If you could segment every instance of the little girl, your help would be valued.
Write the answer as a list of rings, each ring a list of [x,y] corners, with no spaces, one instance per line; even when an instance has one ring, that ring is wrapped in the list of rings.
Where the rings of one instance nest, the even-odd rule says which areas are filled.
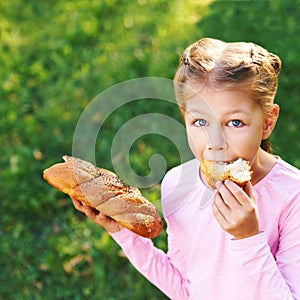
[[[162,199],[163,213],[167,224],[168,244],[167,254],[154,246],[151,240],[141,237],[122,227],[111,219],[73,199],[75,207],[106,229],[119,244],[133,265],[150,281],[172,299],[183,300],[253,299],[266,300],[300,299],[300,171],[277,156],[272,155],[268,141],[278,119],[279,107],[274,102],[281,62],[278,57],[259,46],[252,43],[227,43],[214,39],[204,38],[188,47],[184,52],[174,80],[177,100],[185,121],[189,145],[196,159],[176,167],[168,172],[162,182]],[[218,182],[215,190],[210,190],[200,169],[200,161],[204,159],[229,162],[241,157],[250,162],[253,173],[251,181],[243,188],[230,181]]]

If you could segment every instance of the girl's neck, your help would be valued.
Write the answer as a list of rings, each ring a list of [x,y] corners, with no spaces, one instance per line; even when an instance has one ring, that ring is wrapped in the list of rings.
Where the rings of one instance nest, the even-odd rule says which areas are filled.
[[[253,186],[254,185],[264,178],[270,171],[273,167],[277,161],[275,157],[271,154],[266,152],[260,148],[258,152],[252,165],[252,169],[253,173],[251,182]]]

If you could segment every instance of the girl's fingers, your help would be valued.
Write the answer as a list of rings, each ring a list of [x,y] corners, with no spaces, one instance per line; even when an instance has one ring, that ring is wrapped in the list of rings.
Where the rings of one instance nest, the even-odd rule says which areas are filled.
[[[230,211],[231,210],[227,203],[221,195],[220,193],[216,193],[215,196],[215,204],[219,212],[225,217]]]
[[[213,213],[217,221],[223,229],[224,228],[228,225],[227,217],[223,210],[223,213],[221,208],[220,210],[220,200],[218,195],[216,195],[215,200],[212,204],[212,207]],[[224,204],[223,204],[224,206],[226,205]]]
[[[84,210],[83,209],[83,205],[81,201],[77,200],[76,199],[71,197],[73,203],[75,208],[80,211]]]
[[[218,182],[217,184],[217,188],[220,195],[223,200],[223,202],[233,210],[238,209],[240,208],[241,204],[239,200],[237,198],[236,192],[235,195],[231,188],[231,184],[235,186],[239,189],[239,187],[234,184],[235,183],[229,181],[229,186],[226,184],[222,182]]]
[[[99,211],[86,205],[85,206],[84,211],[87,217],[91,218],[92,219],[93,219],[99,215]]]
[[[75,208],[81,212],[85,214],[89,217],[91,217],[95,216],[99,214],[99,210],[98,212],[97,210],[92,208],[87,205],[76,199],[71,197],[72,200]]]
[[[107,231],[112,233],[118,231],[122,229],[121,225],[111,218],[102,213],[96,209],[89,206],[76,199],[71,197],[72,200],[75,208],[79,211],[83,213],[97,224],[98,224],[104,227]]]
[[[255,201],[255,197],[253,187],[251,183],[249,182],[245,185],[244,189],[245,193],[252,199]]]
[[[245,191],[239,186],[233,182],[229,180],[226,180],[224,183],[225,186],[232,195],[240,205],[244,205],[249,203],[249,197]]]

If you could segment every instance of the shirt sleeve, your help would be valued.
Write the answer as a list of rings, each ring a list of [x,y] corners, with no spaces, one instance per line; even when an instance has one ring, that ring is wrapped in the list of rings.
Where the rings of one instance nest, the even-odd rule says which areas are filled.
[[[238,265],[241,278],[252,296],[251,299],[294,300],[300,300],[300,199],[299,196],[296,200],[291,202],[282,214],[279,226],[279,233],[280,235],[278,248],[275,256],[273,256],[269,246],[266,233],[263,232],[249,238],[238,240],[232,240],[231,247],[231,254],[235,256],[235,261]]]
[[[119,244],[133,266],[153,284],[156,286],[169,297],[175,300],[176,299],[180,300],[188,298],[188,286],[189,282],[185,279],[184,279],[179,271],[176,267],[176,257],[172,258],[160,249],[156,248],[151,240],[140,236],[124,228],[116,233],[111,234],[114,240]]]
[[[111,235],[116,242],[120,245],[123,251],[133,266],[144,276],[170,298],[176,300],[188,299],[189,295],[189,280],[185,279],[184,264],[181,252],[171,245],[173,240],[168,234],[168,245],[170,250],[166,253],[154,245],[152,240],[140,236],[124,228],[118,232]],[[167,175],[163,181],[161,190],[162,192],[162,200],[172,189],[167,182],[170,180],[166,180]],[[166,219],[167,224],[168,226],[168,219]]]

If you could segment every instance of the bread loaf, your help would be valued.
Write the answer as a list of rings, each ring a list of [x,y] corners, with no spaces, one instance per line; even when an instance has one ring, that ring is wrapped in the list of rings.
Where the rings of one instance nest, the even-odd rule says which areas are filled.
[[[201,164],[201,170],[205,177],[207,182],[211,188],[215,189],[215,183],[218,181],[222,181],[229,180],[233,181],[242,187],[251,180],[252,173],[251,168],[249,162],[240,158],[230,163],[226,162],[220,162],[209,160],[202,160],[200,166]]]
[[[65,162],[56,164],[43,171],[43,176],[46,181],[57,189],[63,192],[110,217],[126,228],[142,236],[149,238],[153,238],[159,235],[163,228],[163,224],[159,214],[155,206],[145,198],[142,195],[138,188],[126,185],[115,173],[102,168],[98,168],[89,162],[70,156],[65,155],[63,158]]]

